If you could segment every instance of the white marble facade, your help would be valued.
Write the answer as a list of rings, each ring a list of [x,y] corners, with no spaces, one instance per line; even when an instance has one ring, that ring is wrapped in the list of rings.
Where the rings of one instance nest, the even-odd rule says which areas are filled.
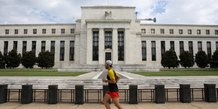
[[[76,23],[68,24],[0,24],[0,51],[3,53],[12,50],[16,41],[17,43],[17,51],[22,54],[23,48],[25,48],[23,43],[25,40],[27,44],[26,51],[29,51],[33,49],[33,41],[36,41],[36,57],[42,48],[42,41],[45,41],[45,50],[51,51],[51,41],[55,41],[55,68],[89,68],[98,67],[104,64],[106,57],[109,58],[117,65],[137,68],[139,66],[149,69],[157,68],[161,68],[161,47],[161,42],[164,43],[165,50],[169,50],[171,41],[173,42],[177,55],[179,56],[181,47],[180,43],[182,42],[184,50],[189,50],[192,42],[193,50],[193,54],[197,53],[200,45],[202,45],[202,48],[207,54],[210,50],[212,54],[218,47],[218,25],[196,25],[174,24],[146,24],[137,19],[135,12],[135,7],[121,6],[85,6],[81,8],[81,19],[76,20]],[[120,30],[124,36],[123,41],[124,45],[123,53],[124,59],[118,59],[119,43],[118,34]],[[93,47],[94,41],[93,39],[94,31],[96,31],[98,35],[98,50],[97,54],[98,59],[93,59]],[[107,30],[111,36],[112,48],[105,48],[105,36]],[[146,59],[142,60],[142,42],[146,43]],[[61,45],[64,41],[64,54],[63,60],[60,59]],[[73,59],[70,59],[70,48],[74,48]],[[152,59],[152,47],[155,54]],[[75,43],[70,47],[70,43],[70,42]],[[8,42],[8,46],[4,44]]]

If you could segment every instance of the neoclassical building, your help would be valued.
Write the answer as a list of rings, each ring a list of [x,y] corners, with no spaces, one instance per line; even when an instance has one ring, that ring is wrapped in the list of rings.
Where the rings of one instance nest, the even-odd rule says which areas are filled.
[[[197,25],[175,24],[149,24],[141,23],[141,19],[137,19],[135,7],[121,6],[85,6],[81,8],[81,19],[76,20],[76,23],[68,24],[0,24],[0,51],[4,54],[9,52],[10,50],[15,49],[21,54],[27,51],[34,51],[37,57],[39,52],[48,50],[55,54],[55,68],[64,69],[78,69],[93,70],[102,69],[105,60],[112,60],[115,66],[121,69],[130,70],[136,70],[157,69],[161,68],[161,58],[163,53],[171,48],[175,50],[178,56],[183,51],[189,51],[195,54],[200,50],[205,51],[210,56],[216,50],[218,50],[218,25]]]

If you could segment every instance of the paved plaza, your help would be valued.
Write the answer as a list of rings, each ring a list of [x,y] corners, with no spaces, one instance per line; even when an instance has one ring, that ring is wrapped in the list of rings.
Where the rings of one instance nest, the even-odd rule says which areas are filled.
[[[5,76],[0,77],[0,84],[4,83],[9,85],[9,89],[20,89],[22,84],[33,84],[33,88],[37,89],[40,88],[44,89],[48,87],[49,84],[57,84],[59,88],[60,89],[70,88],[68,89],[74,88],[74,85],[79,84],[83,84],[86,88],[90,89],[91,88],[96,88],[101,89],[103,84],[100,78],[104,77],[106,73],[100,72],[91,72],[75,77],[3,77]],[[193,77],[194,76],[184,77],[148,77],[130,73],[126,72],[120,72],[120,74],[122,78],[119,83],[120,87],[123,88],[128,88],[128,85],[133,84],[135,84],[139,86],[139,88],[150,88],[154,86],[152,85],[159,84],[163,84],[167,87],[178,87],[178,84],[185,83],[189,83],[193,87],[203,87],[203,83],[212,83],[217,85],[218,83],[218,77],[214,76],[203,77],[199,76]],[[36,102],[28,104],[21,104],[18,102],[9,102],[1,104],[0,105],[0,109],[56,109],[104,109],[104,106],[98,103],[86,103],[82,105],[76,105],[72,103],[58,103],[54,105],[50,105],[45,103],[40,103]],[[196,102],[189,103],[171,102],[167,102],[164,104],[158,104],[150,102],[144,102],[146,103],[141,103],[132,105],[127,103],[122,104],[124,108],[125,109],[186,109],[217,109],[218,105],[218,103]],[[116,109],[114,105],[113,104],[111,105],[112,109]]]
[[[140,103],[135,105],[127,104],[122,104],[123,108],[126,109],[217,109],[218,105],[218,103],[214,103],[198,102],[195,102],[191,103],[187,103],[189,104],[183,103],[168,103],[164,104],[146,103]],[[0,109],[104,109],[104,106],[100,104],[92,104],[86,103],[82,105],[67,104],[63,104],[59,103],[54,105],[52,105],[41,103],[37,103],[25,104],[25,105],[17,103],[3,103],[5,104],[0,104]],[[113,104],[111,105],[112,109],[116,109],[114,105]]]

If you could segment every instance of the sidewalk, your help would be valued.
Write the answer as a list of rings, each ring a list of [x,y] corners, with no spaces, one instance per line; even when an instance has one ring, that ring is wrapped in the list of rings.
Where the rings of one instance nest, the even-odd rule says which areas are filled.
[[[0,104],[0,109],[105,109],[103,105],[99,104],[86,103],[82,105],[76,105],[68,103],[65,104],[61,103],[56,104],[52,105],[47,104],[43,103],[33,103],[29,104],[11,103],[12,102],[8,103]],[[202,102],[184,103],[180,103],[177,102],[175,103],[157,104],[153,103],[142,103],[134,105],[128,104],[122,104],[123,108],[126,109],[215,109],[218,107],[218,103],[210,103]],[[114,105],[113,104],[111,105],[112,109],[116,109]]]

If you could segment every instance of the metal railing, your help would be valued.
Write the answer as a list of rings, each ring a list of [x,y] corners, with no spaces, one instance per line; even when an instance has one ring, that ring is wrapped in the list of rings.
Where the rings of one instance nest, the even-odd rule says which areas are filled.
[[[103,97],[103,89],[84,89],[84,102],[87,103],[99,103],[102,101]],[[58,89],[58,102],[65,103],[74,103],[75,101],[75,89]],[[154,96],[155,90],[153,89],[137,89],[137,96],[138,102],[154,102],[155,100],[155,94]],[[179,102],[180,100],[179,92],[179,88],[167,88],[166,90],[165,88],[166,102]],[[47,99],[48,89],[33,89],[33,102],[47,102],[48,98]],[[7,89],[7,102],[20,102],[21,100],[21,89]],[[203,101],[205,100],[204,89],[205,88],[191,88],[191,100],[194,101]],[[129,99],[129,89],[121,89],[119,90],[120,96],[120,102],[124,103],[128,103]],[[218,100],[218,94],[217,96],[217,102]],[[218,89],[215,90],[218,92]]]

